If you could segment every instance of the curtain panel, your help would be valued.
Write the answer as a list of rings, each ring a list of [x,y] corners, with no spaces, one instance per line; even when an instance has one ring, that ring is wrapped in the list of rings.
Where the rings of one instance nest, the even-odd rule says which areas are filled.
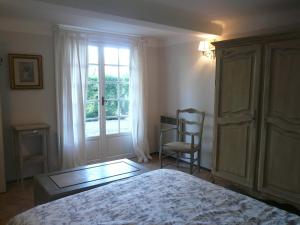
[[[131,78],[130,87],[130,113],[132,130],[132,134],[133,150],[137,157],[139,162],[146,162],[151,159],[149,146],[148,139],[148,122],[147,118],[148,104],[147,77],[147,57],[145,44],[143,40],[139,38],[136,42],[132,48],[131,53]]]
[[[84,34],[80,32],[75,32],[63,30],[58,28],[55,33],[55,65],[57,110],[58,132],[58,145],[61,168],[69,168],[79,166],[85,164],[85,100],[87,71],[88,37]]]

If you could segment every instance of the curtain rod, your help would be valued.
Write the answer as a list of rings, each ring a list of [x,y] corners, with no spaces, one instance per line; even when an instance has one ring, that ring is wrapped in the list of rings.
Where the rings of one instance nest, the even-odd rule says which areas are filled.
[[[108,31],[95,29],[82,27],[74,26],[59,24],[55,26],[57,27],[55,28],[61,28],[66,29],[72,31],[78,31],[87,32],[93,34],[103,34],[116,35],[125,37],[130,38],[143,38],[139,35],[127,34],[114,32],[110,32]]]

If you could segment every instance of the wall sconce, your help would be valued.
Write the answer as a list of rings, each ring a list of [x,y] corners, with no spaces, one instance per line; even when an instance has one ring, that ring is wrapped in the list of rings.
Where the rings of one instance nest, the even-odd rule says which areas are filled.
[[[207,40],[203,40],[199,42],[198,51],[201,51],[203,55],[204,56],[205,56],[213,60],[214,58],[215,60],[215,47]]]

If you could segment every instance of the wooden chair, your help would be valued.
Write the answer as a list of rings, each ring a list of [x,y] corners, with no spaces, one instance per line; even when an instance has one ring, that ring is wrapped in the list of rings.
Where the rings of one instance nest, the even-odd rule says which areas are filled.
[[[176,122],[176,126],[171,128],[165,129],[161,129],[160,142],[160,149],[159,153],[160,161],[161,168],[163,168],[163,159],[169,156],[176,156],[178,166],[180,158],[183,158],[183,155],[188,154],[191,156],[187,159],[190,159],[190,174],[192,174],[195,160],[197,159],[198,169],[200,172],[200,164],[201,150],[202,140],[203,126],[205,115],[205,113],[192,108],[187,108],[189,109],[177,110]],[[165,143],[163,143],[164,136],[170,131],[175,131],[176,137],[176,141]],[[197,117],[197,120],[191,120],[185,118],[188,118],[192,116]],[[197,151],[197,158],[195,159],[195,154]],[[174,124],[174,121],[171,122]]]

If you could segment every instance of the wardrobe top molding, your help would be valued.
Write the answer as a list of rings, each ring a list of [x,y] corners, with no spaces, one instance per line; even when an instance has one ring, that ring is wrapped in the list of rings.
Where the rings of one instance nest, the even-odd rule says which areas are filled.
[[[264,44],[272,42],[288,40],[300,38],[300,30],[298,30],[293,32],[277,33],[262,35],[247,37],[238,38],[234,39],[230,39],[221,41],[213,42],[211,44],[218,48],[229,47],[239,46],[253,44]]]

